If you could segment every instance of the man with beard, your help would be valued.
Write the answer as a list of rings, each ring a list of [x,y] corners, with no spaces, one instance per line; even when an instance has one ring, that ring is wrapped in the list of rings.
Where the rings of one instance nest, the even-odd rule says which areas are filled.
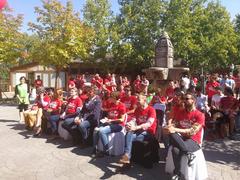
[[[201,143],[202,143],[202,139],[203,127],[205,123],[205,118],[203,113],[196,109],[195,105],[196,99],[193,94],[189,93],[186,93],[184,97],[184,108],[179,109],[178,111],[173,118],[173,122],[171,124],[164,128],[164,132],[168,134],[170,139],[170,143],[173,147],[172,151],[173,155],[174,167],[175,165],[174,174],[172,178],[173,179],[178,179],[182,178],[182,174],[180,172],[182,162],[181,162],[183,159],[183,155],[187,155],[188,159],[188,166],[192,166],[191,165],[192,162],[195,157],[193,153],[194,152],[200,149]]]

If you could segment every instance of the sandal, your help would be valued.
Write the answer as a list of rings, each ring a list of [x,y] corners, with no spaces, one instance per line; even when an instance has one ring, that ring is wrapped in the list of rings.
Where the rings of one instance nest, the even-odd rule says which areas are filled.
[[[36,137],[40,135],[42,131],[41,126],[39,126],[35,127],[36,130],[33,136]]]

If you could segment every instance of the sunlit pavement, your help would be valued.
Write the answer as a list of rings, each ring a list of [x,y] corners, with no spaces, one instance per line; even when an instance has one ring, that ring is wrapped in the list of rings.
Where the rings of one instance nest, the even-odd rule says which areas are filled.
[[[160,162],[151,169],[146,169],[138,165],[134,164],[132,168],[121,173],[117,173],[116,170],[120,165],[116,163],[120,157],[106,157],[99,159],[92,159],[90,156],[91,148],[83,149],[83,150],[76,147],[72,147],[70,142],[59,139],[51,140],[46,136],[38,138],[33,138],[31,133],[25,130],[24,125],[18,123],[18,111],[15,106],[6,106],[0,105],[0,180],[16,179],[20,180],[22,179],[26,180],[43,179],[41,180],[56,179],[60,180],[63,179],[83,179],[87,180],[92,179],[144,179],[148,180],[155,179],[166,179],[169,177],[164,172],[164,158],[162,157]],[[209,180],[238,180],[240,176],[240,141],[234,141],[226,139],[212,142],[206,141],[203,146],[205,157],[207,161]],[[164,156],[161,152],[160,156]]]

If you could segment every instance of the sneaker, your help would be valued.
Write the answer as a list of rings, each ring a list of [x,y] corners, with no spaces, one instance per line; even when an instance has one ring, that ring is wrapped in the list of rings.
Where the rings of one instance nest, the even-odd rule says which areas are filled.
[[[130,162],[129,157],[125,154],[124,154],[119,161],[119,163],[124,164],[130,164]]]
[[[171,180],[180,180],[180,176],[176,174],[174,174],[171,178]]]
[[[188,160],[188,166],[192,166],[193,164],[193,160],[194,160],[196,156],[192,153],[188,153],[190,154],[187,154]]]

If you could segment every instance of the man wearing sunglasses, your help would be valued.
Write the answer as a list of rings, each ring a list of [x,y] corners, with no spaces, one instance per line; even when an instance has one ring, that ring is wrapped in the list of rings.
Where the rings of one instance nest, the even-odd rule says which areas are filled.
[[[199,150],[201,146],[202,140],[203,127],[205,123],[205,117],[203,113],[198,110],[197,110],[195,105],[196,99],[194,95],[190,93],[186,93],[183,100],[184,100],[184,107],[178,110],[179,112],[174,115],[172,124],[171,124],[164,128],[164,132],[168,134],[170,139],[170,143],[173,147],[172,151],[173,155],[173,159],[175,167],[173,179],[179,179],[183,176],[181,172],[180,171],[182,163],[181,163],[183,155],[187,155],[188,159],[188,166],[191,166],[191,164],[194,158],[193,152]]]

